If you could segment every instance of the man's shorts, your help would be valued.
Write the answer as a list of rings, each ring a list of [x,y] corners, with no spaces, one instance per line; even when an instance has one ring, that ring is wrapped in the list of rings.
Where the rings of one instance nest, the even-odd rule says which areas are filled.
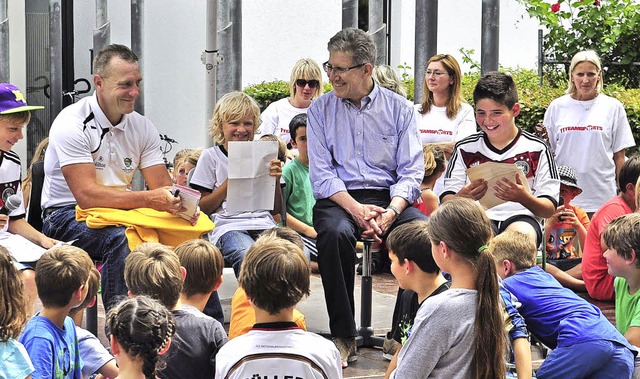
[[[515,222],[525,222],[529,224],[534,228],[536,235],[536,248],[539,249],[541,248],[543,241],[543,236],[542,229],[540,224],[534,217],[527,215],[516,215],[511,217],[510,217],[503,221],[492,220],[492,223],[494,234],[497,235],[505,231],[507,227]]]

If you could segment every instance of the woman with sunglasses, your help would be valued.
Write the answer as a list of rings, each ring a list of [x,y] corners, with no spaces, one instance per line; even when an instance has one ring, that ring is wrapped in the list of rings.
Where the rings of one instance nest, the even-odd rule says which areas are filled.
[[[304,58],[297,61],[292,70],[290,78],[290,96],[271,103],[264,111],[261,116],[261,124],[257,134],[254,136],[256,140],[260,139],[262,135],[272,134],[282,139],[290,149],[290,141],[289,124],[293,117],[301,113],[306,113],[311,104],[312,100],[318,97],[322,94],[322,73],[318,64],[314,61],[308,58]]]
[[[454,143],[476,132],[476,125],[473,108],[465,102],[461,94],[461,69],[455,58],[447,54],[439,54],[430,58],[425,74],[423,86],[423,98],[420,103],[415,105],[415,111],[416,124],[423,144],[435,144],[443,150],[448,160],[452,154]],[[443,191],[443,176],[436,183],[432,190],[438,195]]]

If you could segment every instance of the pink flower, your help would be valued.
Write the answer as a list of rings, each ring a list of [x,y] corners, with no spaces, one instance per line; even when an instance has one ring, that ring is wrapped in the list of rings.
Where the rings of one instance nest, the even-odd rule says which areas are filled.
[[[551,10],[553,13],[557,13],[560,9],[560,3],[556,3],[551,6]],[[596,0],[595,1],[599,3],[599,2],[600,1]]]
[[[595,6],[600,6],[600,0],[595,0],[594,3]]]

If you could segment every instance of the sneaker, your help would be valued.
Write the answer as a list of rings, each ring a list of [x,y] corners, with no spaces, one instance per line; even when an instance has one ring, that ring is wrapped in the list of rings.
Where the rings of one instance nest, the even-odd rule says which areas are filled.
[[[356,349],[356,343],[354,337],[341,338],[339,337],[334,339],[334,343],[340,353],[342,365],[343,369],[347,367],[349,362],[353,362],[357,360]]]
[[[391,361],[394,355],[396,354],[399,344],[397,341],[392,338],[385,337],[382,348],[383,356],[387,360]]]

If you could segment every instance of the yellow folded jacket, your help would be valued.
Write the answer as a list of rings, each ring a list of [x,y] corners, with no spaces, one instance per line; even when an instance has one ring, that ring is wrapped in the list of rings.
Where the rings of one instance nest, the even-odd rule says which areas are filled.
[[[89,228],[101,228],[109,226],[118,226],[125,227],[129,248],[132,250],[142,242],[158,242],[173,247],[188,240],[201,238],[203,234],[210,232],[214,227],[214,223],[202,212],[195,226],[193,226],[186,220],[167,212],[163,212],[148,208],[139,208],[131,210],[123,210],[108,208],[96,208],[82,209],[76,205],[76,221],[80,222],[85,221]]]

